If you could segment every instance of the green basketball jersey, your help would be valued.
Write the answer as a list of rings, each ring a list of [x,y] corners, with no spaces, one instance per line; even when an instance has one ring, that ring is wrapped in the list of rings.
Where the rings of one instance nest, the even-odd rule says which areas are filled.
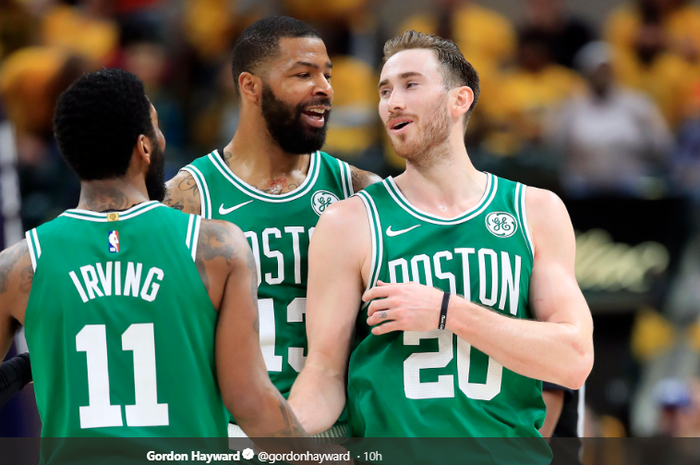
[[[217,313],[210,300],[194,262],[201,218],[171,209],[152,200],[118,213],[98,213],[82,210],[68,210],[54,220],[28,232],[27,241],[35,272],[25,318],[26,336],[31,355],[36,397],[43,424],[42,437],[226,437],[227,418],[216,376],[214,353],[214,341]]]
[[[365,305],[360,312],[356,327],[356,346],[349,364],[348,411],[352,437],[538,437],[545,413],[540,382],[512,372],[449,331],[436,329],[428,332],[393,332],[380,336],[372,335],[366,321],[367,313]],[[420,211],[409,203],[390,178],[357,194],[366,205],[372,233],[372,263],[369,287],[376,285],[377,280],[390,283],[417,282],[459,295],[510,317],[532,319],[528,301],[528,292],[533,260],[533,251],[524,211],[525,186],[489,174],[486,192],[477,206],[455,218],[445,219]]]
[[[305,316],[309,241],[321,214],[330,204],[353,194],[351,172],[348,164],[322,152],[312,153],[308,173],[304,182],[294,191],[281,195],[269,195],[247,184],[236,175],[221,158],[217,150],[183,168],[194,177],[200,192],[202,217],[230,221],[242,229],[249,241],[258,269],[258,303],[260,319],[260,343],[271,381],[286,398],[294,381],[305,364],[307,346]]]

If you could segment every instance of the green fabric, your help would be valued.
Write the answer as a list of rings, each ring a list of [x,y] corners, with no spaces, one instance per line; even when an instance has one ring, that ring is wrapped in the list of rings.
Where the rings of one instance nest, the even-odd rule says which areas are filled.
[[[260,318],[260,343],[271,381],[286,398],[294,381],[305,363],[307,350],[305,316],[309,242],[320,216],[331,203],[353,195],[351,173],[348,164],[322,152],[312,153],[309,170],[305,181],[293,191],[282,195],[267,194],[248,185],[234,174],[220,157],[217,150],[200,158],[184,168],[198,183],[203,217],[229,221],[241,228],[250,243],[258,268],[258,302]]]
[[[449,331],[436,329],[429,332],[393,332],[380,336],[372,335],[366,321],[367,313],[365,305],[359,313],[356,328],[356,346],[349,365],[348,409],[352,437],[539,437],[538,430],[544,420],[545,408],[541,393],[541,382],[517,374],[505,368]],[[523,212],[523,185],[489,175],[486,192],[478,205],[458,217],[447,220],[417,210],[403,196],[390,178],[357,194],[365,203],[370,221],[373,249],[370,288],[379,280],[386,282],[418,282],[456,294],[511,317],[531,319],[528,292],[533,261],[532,247]]]
[[[193,262],[201,218],[176,211],[156,202],[147,202],[117,214],[102,214],[79,210],[69,210],[54,220],[27,233],[28,243],[36,268],[25,321],[37,402],[43,423],[42,437],[221,437],[227,434],[226,414],[217,382],[214,354],[214,339],[217,315]],[[118,232],[119,251],[109,252],[116,236]]]

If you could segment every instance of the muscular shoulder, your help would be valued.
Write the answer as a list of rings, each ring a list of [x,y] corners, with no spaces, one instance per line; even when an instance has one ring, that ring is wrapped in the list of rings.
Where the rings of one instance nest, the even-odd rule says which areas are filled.
[[[575,249],[575,238],[572,224],[566,206],[559,196],[550,191],[527,186],[526,195],[526,209],[528,224],[530,228],[535,246],[536,255],[543,250],[560,249]]]
[[[230,274],[243,267],[249,267],[252,254],[246,238],[240,228],[229,222],[218,220],[211,220],[203,219],[200,228],[196,260],[197,267],[205,287],[210,294],[217,294],[216,290],[223,291],[222,285]]]
[[[369,223],[364,205],[360,198],[356,196],[333,204],[321,215],[312,239],[312,248],[323,250],[327,253],[332,253],[334,259],[338,259],[361,262],[365,253],[371,250],[371,239],[369,227]]]
[[[357,196],[353,196],[348,199],[333,203],[323,214],[319,220],[319,224],[323,223],[327,228],[342,229],[346,229],[351,232],[361,229],[362,224],[368,224],[365,207],[361,199]]]
[[[33,280],[34,272],[27,243],[28,241],[24,240],[0,253],[0,303],[0,307],[3,313],[9,314],[18,320],[23,322],[23,316]]]
[[[222,259],[227,262],[243,259],[247,258],[247,252],[249,248],[248,243],[241,229],[234,224],[226,221],[203,219],[201,223],[197,254],[197,259],[206,261],[211,260]]]
[[[163,203],[168,206],[186,213],[197,214],[201,214],[200,197],[199,189],[192,175],[184,170],[180,170],[178,174],[166,183],[166,194]]]
[[[378,182],[382,181],[381,177],[371,172],[359,169],[351,165],[350,167],[352,176],[353,188],[354,192],[358,192],[371,185]]]

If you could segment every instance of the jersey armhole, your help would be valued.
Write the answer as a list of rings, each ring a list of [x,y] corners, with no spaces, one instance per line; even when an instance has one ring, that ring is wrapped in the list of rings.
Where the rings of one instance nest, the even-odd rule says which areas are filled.
[[[343,192],[345,200],[346,199],[354,195],[355,193],[353,188],[351,170],[349,164],[337,158],[339,164],[341,181],[341,185]]]
[[[201,216],[190,214],[189,219],[186,237],[186,245],[191,252],[192,261],[196,263],[196,258],[200,229],[202,218]]]
[[[29,250],[33,271],[36,272],[38,261],[40,257],[42,252],[40,243],[38,239],[36,228],[27,231],[25,235],[27,241],[27,245]]]
[[[348,189],[348,193],[349,193],[347,197],[353,196],[355,194],[354,189],[352,178],[352,171],[348,163],[344,162],[343,163],[343,167],[345,170]]]
[[[204,176],[198,168],[191,164],[182,168],[182,171],[188,172],[194,179],[199,191],[200,197],[200,214],[203,218],[212,219],[212,207],[211,198],[206,180]]]
[[[517,183],[515,191],[515,209],[521,229],[524,238],[533,260],[535,255],[535,249],[527,219],[526,204],[525,200],[526,196],[527,186],[520,183]]]
[[[365,291],[375,287],[380,274],[383,254],[383,240],[381,224],[376,206],[371,196],[362,190],[356,194],[362,201],[366,209],[370,230],[372,254],[371,255],[371,267],[368,282]],[[364,303],[362,308],[364,309],[369,303]]]

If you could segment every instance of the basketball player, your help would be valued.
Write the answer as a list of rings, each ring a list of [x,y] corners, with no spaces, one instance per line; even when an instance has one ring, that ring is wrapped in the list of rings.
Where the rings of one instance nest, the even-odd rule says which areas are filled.
[[[269,374],[276,387],[286,397],[305,361],[306,337],[304,318],[306,302],[307,252],[310,239],[320,215],[335,201],[345,198],[381,178],[373,174],[359,170],[319,150],[324,143],[333,94],[330,81],[332,67],[323,42],[315,30],[301,21],[287,17],[271,17],[256,22],[245,30],[234,47],[232,69],[240,100],[240,124],[230,144],[194,161],[169,182],[165,203],[182,211],[233,222],[243,230],[251,245],[257,266],[261,346]],[[341,424],[323,434],[327,437],[346,436],[347,426]],[[233,437],[242,435],[239,427],[232,424],[229,431]]]
[[[54,115],[55,132],[62,154],[81,179],[81,194],[78,207],[27,233],[25,240],[0,254],[0,352],[4,355],[17,328],[24,324],[31,356],[37,402],[43,423],[42,437],[226,437],[227,408],[234,413],[241,427],[251,436],[305,436],[286,402],[268,379],[259,345],[255,263],[244,236],[234,225],[178,212],[158,202],[164,196],[163,157],[165,141],[158,125],[156,113],[145,95],[143,84],[134,75],[118,70],[103,70],[82,76],[61,96]],[[60,455],[63,445],[52,451]]]
[[[590,313],[574,277],[575,238],[565,206],[554,194],[478,171],[471,163],[463,141],[465,128],[479,96],[479,77],[453,42],[411,31],[387,42],[379,90],[379,111],[395,150],[408,162],[405,173],[369,187],[350,199],[331,206],[319,221],[309,252],[308,332],[309,350],[307,364],[291,391],[290,404],[309,433],[325,430],[336,420],[347,400],[351,437],[538,437],[545,414],[541,380],[548,380],[570,388],[581,387],[593,364],[592,325]],[[349,359],[353,336],[356,347]]]

